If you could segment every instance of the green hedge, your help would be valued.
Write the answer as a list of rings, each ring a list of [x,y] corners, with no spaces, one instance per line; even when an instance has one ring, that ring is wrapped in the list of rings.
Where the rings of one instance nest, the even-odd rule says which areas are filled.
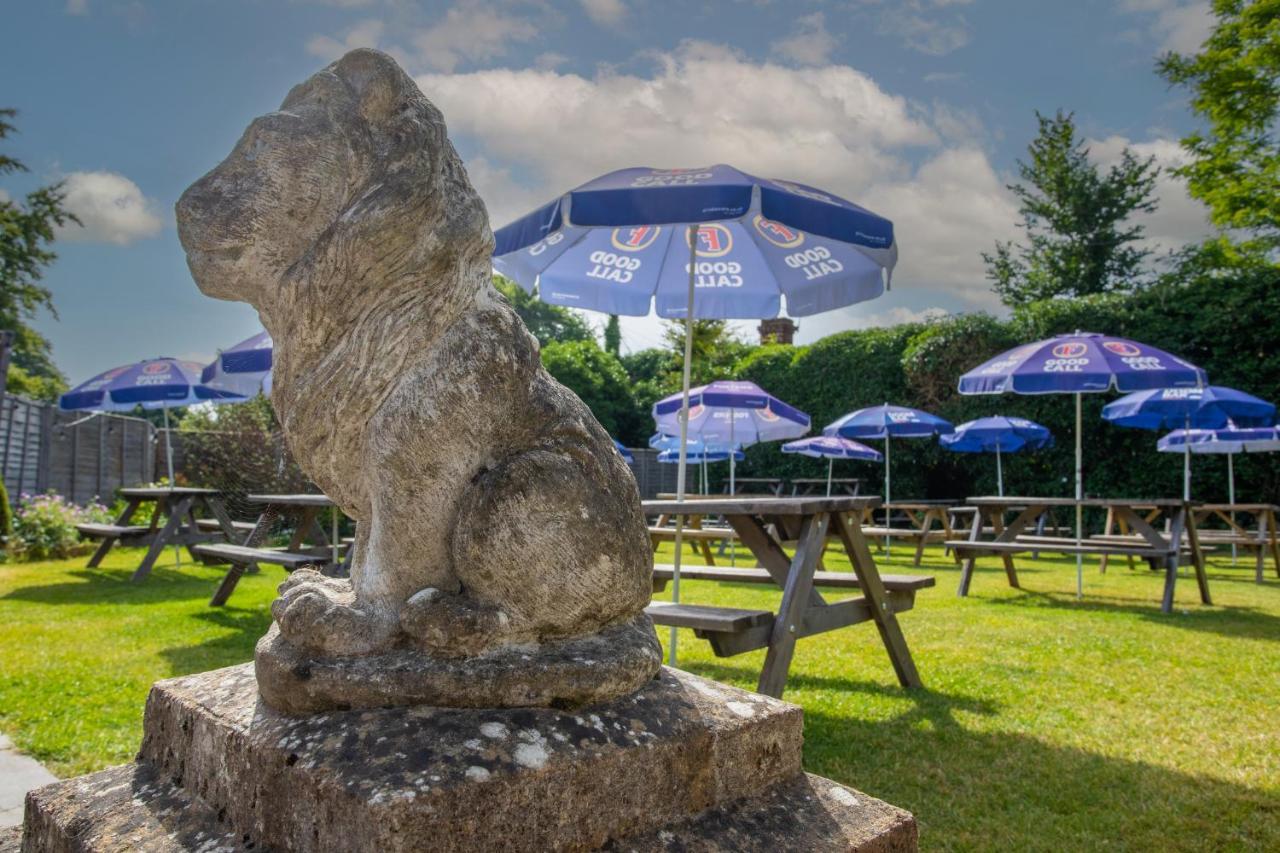
[[[1058,444],[1045,451],[1010,456],[1005,467],[1006,492],[1066,496],[1072,493],[1074,409],[1070,395],[961,397],[955,390],[959,375],[983,361],[1020,343],[1080,329],[1125,336],[1169,350],[1205,368],[1212,383],[1234,387],[1280,402],[1280,283],[1275,268],[1256,268],[1221,277],[1205,272],[1184,283],[1165,282],[1132,294],[1113,294],[1032,304],[1003,320],[984,314],[955,315],[934,321],[839,333],[805,346],[765,345],[750,348],[730,372],[734,378],[749,379],[813,416],[814,432],[849,411],[886,402],[922,408],[957,423],[992,414],[1022,415],[1047,425]],[[547,344],[542,355],[551,373],[582,396],[605,427],[630,446],[642,446],[653,428],[648,408],[659,396],[679,389],[679,366],[672,353],[652,349],[617,359],[590,340]],[[1101,408],[1116,394],[1084,397],[1085,489],[1095,495],[1145,497],[1181,494],[1181,457],[1155,452],[1158,433],[1114,427],[1100,420]],[[954,498],[996,492],[994,457],[946,452],[934,440],[896,440],[893,446],[895,497]],[[1237,498],[1250,501],[1280,501],[1280,454],[1252,454],[1236,458]],[[776,443],[751,447],[739,470],[746,476],[824,476],[827,462],[780,454]],[[1225,458],[1203,455],[1194,459],[1193,495],[1206,501],[1227,499]],[[878,493],[883,468],[871,463],[836,462],[837,475],[865,477]]]
[[[934,322],[836,334],[807,347],[762,347],[741,363],[736,376],[753,380],[814,416],[815,431],[845,412],[886,401],[929,410],[956,423],[990,414],[1020,415],[1041,422],[1053,430],[1058,444],[1047,451],[1010,456],[1005,465],[1006,490],[1011,493],[1070,495],[1074,449],[1074,406],[1070,395],[962,397],[955,390],[960,373],[1017,344],[1079,329],[1121,335],[1167,349],[1205,368],[1212,383],[1235,387],[1273,401],[1280,400],[1280,289],[1275,270],[1261,269],[1227,279],[1206,276],[1187,284],[1162,284],[1137,293],[1035,303],[1005,321],[981,314],[952,316]],[[1158,433],[1114,427],[1101,420],[1101,409],[1115,394],[1084,397],[1085,486],[1089,494],[1144,497],[1175,496],[1181,493],[1181,456],[1156,453]],[[898,440],[893,449],[895,496],[955,497],[996,491],[994,460],[991,456],[951,453],[933,441]],[[1270,501],[1280,499],[1280,454],[1252,454],[1236,458],[1237,499]],[[770,445],[751,449],[742,472],[755,476],[822,476],[826,462],[784,456]],[[1200,455],[1193,460],[1193,494],[1203,500],[1226,500],[1226,458]],[[882,469],[869,463],[837,462],[837,472],[879,481]]]

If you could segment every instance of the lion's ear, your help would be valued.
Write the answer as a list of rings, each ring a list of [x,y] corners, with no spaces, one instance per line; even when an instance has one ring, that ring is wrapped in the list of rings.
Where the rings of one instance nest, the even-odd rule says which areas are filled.
[[[410,79],[389,56],[373,49],[356,49],[347,54],[329,67],[355,95],[362,118],[371,125],[378,126],[394,116],[407,95],[416,94],[416,88]]]

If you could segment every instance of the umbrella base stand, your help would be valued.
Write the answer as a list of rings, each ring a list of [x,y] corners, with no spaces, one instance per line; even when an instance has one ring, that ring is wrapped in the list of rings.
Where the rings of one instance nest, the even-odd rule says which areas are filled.
[[[584,710],[414,707],[289,717],[259,703],[252,663],[156,683],[149,700],[138,762],[50,785],[29,794],[23,849],[302,849],[358,852],[419,850],[427,838],[435,851],[593,849],[609,843],[630,850],[731,850],[748,838],[752,850],[916,850],[917,824],[908,812],[802,770],[803,716],[795,705],[667,668],[634,693]]]

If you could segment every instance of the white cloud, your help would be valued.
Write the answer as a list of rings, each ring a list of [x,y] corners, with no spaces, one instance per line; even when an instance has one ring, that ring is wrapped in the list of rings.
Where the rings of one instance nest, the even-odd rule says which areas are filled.
[[[596,23],[603,26],[617,26],[625,17],[628,9],[622,0],[580,0],[581,6],[590,18]]]
[[[1205,0],[1121,0],[1119,6],[1120,12],[1142,15],[1146,17],[1146,35],[1157,43],[1159,52],[1171,51],[1189,53],[1197,51],[1210,32],[1214,23],[1209,2]]]
[[[831,54],[837,46],[837,39],[826,30],[824,13],[820,11],[796,19],[792,33],[772,43],[770,47],[772,54],[784,60],[800,65],[818,66],[828,64]]]
[[[843,65],[808,70],[752,63],[709,44],[689,43],[676,53],[656,55],[657,68],[650,76],[622,75],[604,69],[591,78],[555,71],[494,69],[454,75],[424,74],[416,79],[425,94],[443,109],[452,134],[468,137],[491,168],[505,168],[520,176],[521,185],[485,196],[498,224],[527,211],[523,198],[531,192],[542,200],[603,172],[631,165],[669,167],[728,162],[758,173],[796,179],[855,194],[881,176],[904,176],[910,171],[904,156],[907,149],[936,146],[940,138],[923,113],[903,98],[886,94],[869,76]]]
[[[350,28],[340,40],[324,35],[317,35],[308,40],[306,46],[307,52],[326,60],[336,60],[350,50],[358,48],[375,48],[379,46],[384,27],[383,22],[377,19],[368,19],[359,22]]]
[[[59,230],[59,238],[70,241],[105,242],[123,246],[157,234],[163,226],[163,220],[154,212],[155,203],[143,195],[139,187],[124,175],[106,171],[72,172],[65,177],[64,187],[66,208],[81,220],[81,226],[70,223]]]
[[[972,37],[970,29],[962,14],[936,11],[942,7],[965,5],[968,0],[907,0],[886,6],[880,14],[878,28],[880,34],[897,36],[909,48],[931,55],[945,55],[967,45]]]
[[[1145,245],[1158,254],[1179,248],[1190,242],[1196,242],[1214,232],[1203,204],[1189,195],[1184,181],[1173,174],[1171,170],[1187,162],[1187,155],[1176,140],[1162,138],[1141,142],[1134,142],[1124,136],[1114,135],[1104,139],[1087,141],[1092,159],[1103,167],[1108,167],[1118,162],[1126,146],[1139,158],[1154,157],[1162,172],[1156,180],[1155,192],[1160,204],[1154,213],[1142,216],[1135,221],[1143,225],[1146,232]]]
[[[496,6],[477,0],[464,0],[447,11],[442,19],[432,26],[419,30],[411,39],[418,60],[423,66],[437,71],[450,72],[465,62],[492,60],[505,54],[512,43],[530,41],[539,31],[529,20],[506,13]]]
[[[89,14],[88,0],[67,0],[65,8],[66,14],[76,16],[83,16]]]

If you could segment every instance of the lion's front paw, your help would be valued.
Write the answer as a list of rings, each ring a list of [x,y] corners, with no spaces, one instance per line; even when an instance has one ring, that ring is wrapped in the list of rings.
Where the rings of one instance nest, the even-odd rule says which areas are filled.
[[[313,570],[304,569],[298,571],[279,587],[280,597],[273,602],[271,610],[284,638],[295,646],[311,651],[339,657],[365,655],[384,650],[392,645],[398,628],[394,616],[388,617],[357,605],[350,582],[326,577]]]
[[[509,617],[499,609],[477,603],[460,595],[446,595],[435,589],[425,589],[410,597],[400,611],[399,620],[401,628],[427,650],[446,656],[464,656],[478,654],[504,641],[510,624]]]

